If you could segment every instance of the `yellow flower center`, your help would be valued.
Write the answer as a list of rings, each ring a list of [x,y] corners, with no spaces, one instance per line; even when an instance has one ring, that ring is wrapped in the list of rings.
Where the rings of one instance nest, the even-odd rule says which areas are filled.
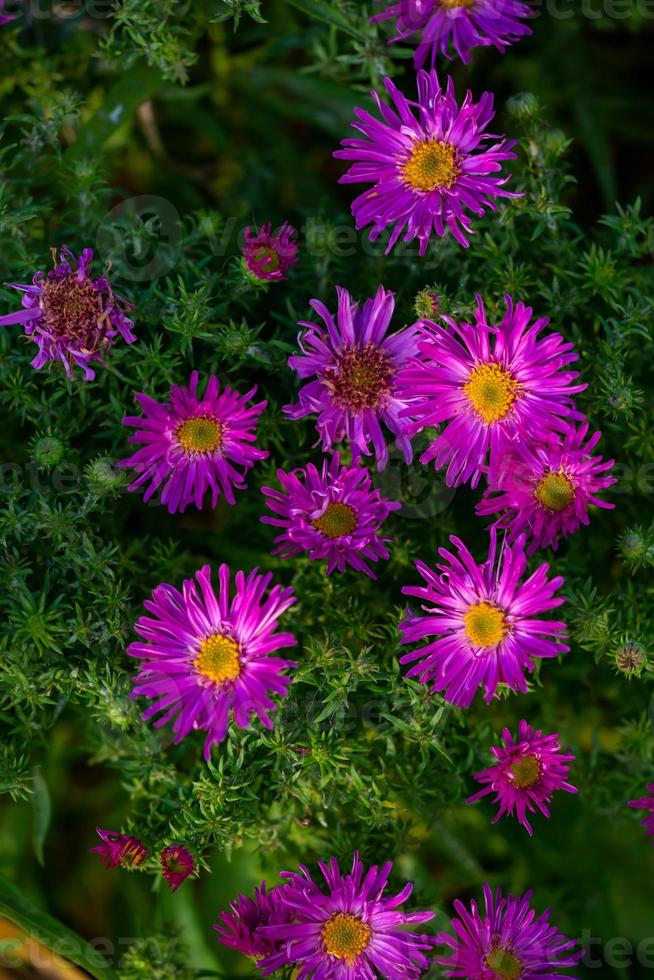
[[[512,778],[513,787],[521,789],[529,788],[538,782],[541,776],[541,766],[538,758],[532,754],[518,759],[509,767]]]
[[[131,870],[139,867],[144,861],[146,854],[143,845],[139,842],[134,841],[125,844],[120,855],[120,863],[121,867]]]
[[[450,188],[461,172],[456,150],[452,145],[441,140],[432,138],[427,140],[415,141],[408,160],[401,166],[402,175],[411,188],[417,191],[430,192],[438,188]]]
[[[469,379],[463,389],[474,409],[486,424],[491,424],[505,417],[508,413],[517,397],[520,387],[513,377],[496,362],[479,364],[471,373]]]
[[[560,512],[566,509],[572,502],[575,496],[574,488],[570,480],[562,473],[549,472],[538,484],[535,491],[537,498],[544,507],[555,512]]]
[[[312,526],[318,530],[327,538],[334,539],[353,533],[357,524],[355,511],[350,505],[339,503],[330,503],[322,516],[312,521]]]
[[[222,683],[237,678],[241,671],[239,645],[231,638],[222,634],[213,634],[203,641],[194,665],[200,674],[217,683]]]
[[[474,4],[475,0],[440,0],[440,5],[448,10],[462,8],[470,9]]]
[[[186,420],[178,428],[176,432],[177,439],[187,453],[205,453],[212,452],[219,448],[222,442],[223,427],[216,419],[205,416],[197,416]]]
[[[322,930],[322,937],[325,949],[327,953],[339,959],[345,959],[350,963],[363,952],[368,944],[371,933],[370,927],[361,920],[350,914],[338,913],[327,921]]]
[[[522,965],[518,959],[511,953],[499,948],[495,948],[484,960],[486,966],[493,971],[495,980],[518,980],[522,971]]]
[[[466,634],[475,647],[493,647],[500,643],[507,631],[504,614],[500,609],[485,602],[470,606],[464,615],[464,622]]]

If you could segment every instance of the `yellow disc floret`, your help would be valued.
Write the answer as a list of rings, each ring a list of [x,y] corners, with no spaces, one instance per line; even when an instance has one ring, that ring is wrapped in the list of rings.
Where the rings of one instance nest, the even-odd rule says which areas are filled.
[[[555,512],[560,512],[566,509],[574,500],[575,492],[571,482],[562,472],[551,472],[539,481],[535,491],[537,499],[546,508]]]
[[[356,514],[353,508],[346,504],[335,502],[328,505],[323,515],[311,522],[314,528],[320,531],[323,535],[332,540],[353,533],[357,526]]]
[[[524,789],[529,788],[537,783],[541,776],[541,767],[539,759],[534,755],[528,755],[514,761],[509,767],[512,779],[512,783],[515,788]]]
[[[351,963],[364,951],[368,944],[371,933],[370,927],[360,919],[350,914],[338,913],[327,921],[322,930],[322,935],[325,951],[329,954],[339,959],[344,959]]]
[[[479,364],[471,373],[468,381],[463,389],[475,411],[486,424],[491,424],[502,419],[507,415],[518,395],[520,387],[511,374],[495,362]]]
[[[177,428],[176,435],[179,442],[187,453],[205,453],[212,452],[219,448],[222,442],[223,431],[222,426],[216,419],[206,416],[196,416],[186,420]]]
[[[449,189],[461,172],[456,149],[450,144],[444,141],[432,138],[418,141],[413,145],[409,158],[401,165],[401,171],[405,180],[413,190],[424,192],[430,192],[439,188]]]
[[[496,607],[486,602],[481,602],[470,606],[464,615],[464,622],[466,635],[475,647],[489,647],[496,646],[504,637],[507,631],[504,613]]]
[[[212,681],[219,683],[235,679],[239,676],[241,669],[239,646],[234,640],[223,634],[212,634],[203,641],[194,665],[199,673]]]

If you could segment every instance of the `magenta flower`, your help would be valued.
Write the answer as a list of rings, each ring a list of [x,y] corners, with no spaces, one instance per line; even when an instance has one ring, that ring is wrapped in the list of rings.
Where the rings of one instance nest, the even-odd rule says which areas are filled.
[[[396,18],[397,35],[391,39],[391,43],[406,40],[416,33],[421,31],[421,39],[414,56],[415,67],[420,69],[429,58],[433,68],[439,52],[448,59],[452,59],[452,46],[464,63],[469,63],[473,49],[478,46],[495,46],[502,54],[510,44],[532,33],[530,29],[523,21],[531,15],[530,7],[516,0],[408,0],[375,0],[390,5],[371,19],[372,23]]]
[[[267,403],[263,401],[248,407],[248,402],[256,393],[256,386],[243,396],[227,387],[221,392],[218,377],[209,376],[203,397],[198,396],[198,372],[193,371],[188,388],[174,385],[170,391],[170,402],[159,403],[144,393],[136,394],[135,399],[144,411],[144,416],[129,416],[122,419],[123,424],[137,429],[128,442],[143,446],[129,458],[118,461],[117,466],[134,470],[139,476],[128,488],[133,492],[145,485],[144,501],[148,502],[157,491],[161,491],[161,502],[171,513],[182,512],[190,503],[202,510],[205,494],[210,491],[212,508],[216,507],[221,493],[229,504],[235,503],[234,489],[245,490],[245,476],[256,461],[266,458],[268,453],[251,444],[256,440],[256,424]]]
[[[534,670],[536,658],[555,657],[569,649],[562,641],[566,633],[566,623],[536,617],[561,605],[565,600],[554,593],[565,583],[562,577],[548,578],[549,564],[542,564],[526,581],[520,582],[527,568],[523,536],[512,547],[504,543],[498,557],[496,532],[492,529],[488,561],[479,566],[461,540],[450,537],[458,555],[442,548],[438,552],[445,561],[433,570],[418,560],[416,566],[426,585],[403,587],[403,593],[421,598],[423,614],[417,616],[409,612],[407,619],[400,624],[404,644],[414,644],[433,636],[437,638],[404,655],[400,663],[415,663],[406,676],[415,676],[457,706],[469,707],[480,685],[484,687],[487,704],[495,696],[499,685],[505,685],[513,691],[527,692],[526,672]]]
[[[337,286],[338,310],[336,319],[319,300],[311,300],[311,306],[324,322],[324,327],[312,322],[300,323],[307,330],[297,338],[302,354],[290,356],[288,363],[301,379],[314,379],[300,389],[298,405],[285,405],[284,412],[294,420],[317,414],[317,427],[323,450],[328,451],[344,438],[349,441],[354,458],[364,455],[376,455],[378,469],[383,469],[388,460],[388,451],[381,425],[389,429],[408,463],[412,458],[411,442],[401,431],[400,413],[410,413],[411,394],[398,398],[395,383],[399,369],[418,353],[417,330],[414,325],[387,336],[395,304],[395,296],[380,286],[374,298],[366,300],[361,309],[346,290]]]
[[[274,235],[271,224],[265,224],[254,234],[249,226],[244,231],[245,241],[242,251],[246,267],[256,280],[267,282],[285,281],[288,270],[297,263],[298,244],[295,239],[296,232],[286,221]]]
[[[147,855],[147,850],[139,839],[132,836],[121,834],[117,832],[97,828],[96,831],[103,843],[91,849],[91,853],[99,853],[101,861],[109,868],[121,867],[132,870],[142,865]]]
[[[483,215],[486,209],[495,210],[497,198],[515,198],[521,195],[503,189],[510,177],[499,174],[504,161],[515,159],[512,149],[515,143],[485,132],[494,115],[492,94],[484,93],[477,104],[469,91],[461,107],[457,104],[452,79],[448,77],[447,90],[442,90],[435,71],[428,73],[421,70],[418,74],[418,103],[407,100],[388,77],[384,83],[396,109],[383,104],[376,92],[372,92],[382,120],[359,108],[354,110],[358,121],[352,124],[365,138],[349,138],[342,141],[342,148],[333,154],[338,158],[355,162],[340,183],[365,183],[374,185],[354,200],[352,211],[358,230],[372,224],[370,240],[375,241],[389,225],[394,226],[386,250],[388,254],[402,235],[405,242],[418,238],[420,256],[426,252],[431,234],[442,236],[449,230],[461,246],[468,247],[467,235],[473,231],[468,211],[477,216]]]
[[[647,835],[654,837],[654,782],[647,785],[647,790],[650,795],[634,801],[629,801],[629,807],[633,809],[641,809],[647,811],[645,818],[641,822],[641,826],[645,827]]]
[[[583,446],[588,430],[588,422],[577,429],[569,429],[558,443],[533,444],[528,442],[506,446],[506,454],[496,461],[488,476],[489,486],[476,510],[479,515],[500,514],[493,526],[506,530],[510,543],[524,532],[530,540],[529,553],[533,553],[537,548],[550,546],[557,551],[559,534],[565,537],[575,532],[580,525],[589,525],[588,509],[591,505],[610,510],[614,505],[599,498],[598,493],[617,481],[606,472],[615,464],[613,460],[606,461],[600,456],[591,455],[601,436],[597,431]]]
[[[577,789],[566,781],[569,773],[569,763],[576,757],[561,752],[558,733],[544,735],[540,730],[536,731],[523,719],[519,724],[518,737],[514,740],[509,730],[505,728],[502,734],[503,746],[491,746],[491,752],[497,761],[492,767],[475,774],[475,779],[485,787],[466,801],[469,805],[488,795],[495,793],[494,803],[499,805],[499,810],[491,823],[495,823],[504,815],[516,816],[531,836],[533,831],[526,814],[539,810],[547,817],[551,816],[548,806],[555,791],[562,790],[571,793],[578,793]]]
[[[375,579],[376,575],[366,562],[389,558],[385,544],[391,539],[380,536],[379,530],[391,511],[400,508],[400,504],[386,499],[373,488],[368,470],[359,463],[340,466],[339,454],[335,453],[330,460],[323,459],[320,472],[312,463],[288,473],[278,469],[277,474],[282,490],[263,488],[267,506],[278,517],[264,516],[261,521],[284,529],[274,542],[279,545],[273,553],[286,558],[306,552],[312,560],[328,560],[327,574],[337,569],[342,572],[349,565]]]
[[[412,885],[408,884],[395,896],[384,897],[392,862],[379,869],[374,865],[364,874],[364,868],[355,852],[351,872],[342,876],[335,859],[319,865],[327,886],[327,893],[312,879],[307,869],[301,865],[300,872],[281,872],[285,882],[280,896],[293,922],[265,927],[265,936],[279,944],[278,951],[268,956],[259,964],[264,976],[292,963],[297,980],[313,977],[325,980],[371,980],[374,976],[416,978],[427,968],[428,961],[423,952],[434,945],[431,937],[405,932],[402,927],[426,922],[433,918],[434,912],[401,912],[396,909],[411,895]]]
[[[181,844],[174,844],[165,848],[161,853],[160,858],[163,876],[174,893],[188,877],[193,874],[196,869],[192,854]]]
[[[527,892],[523,897],[503,896],[500,889],[494,894],[487,883],[484,888],[485,912],[479,910],[475,901],[471,901],[470,910],[458,899],[453,905],[457,914],[451,921],[455,936],[441,932],[435,939],[452,950],[448,955],[437,959],[438,963],[446,968],[445,976],[478,980],[575,980],[569,974],[558,971],[576,967],[583,955],[583,951],[575,951],[576,943],[559,932],[549,921],[551,913],[549,909],[537,916],[530,904],[532,892]]]
[[[16,14],[5,14],[4,12],[5,0],[0,0],[0,26],[1,26],[12,21],[16,18]]]
[[[218,941],[258,961],[277,952],[280,944],[269,938],[265,927],[290,922],[290,914],[281,899],[282,886],[277,886],[267,893],[264,881],[259,889],[255,889],[254,899],[242,895],[231,904],[231,911],[222,913],[219,922],[214,927],[218,934]]]
[[[412,408],[406,430],[409,436],[426,427],[445,425],[420,458],[423,463],[433,462],[437,469],[447,466],[446,481],[450,486],[468,482],[475,488],[488,463],[492,471],[499,467],[509,444],[546,441],[570,433],[570,421],[585,418],[576,409],[572,396],[585,389],[586,385],[574,383],[579,373],[565,369],[579,357],[558,333],[540,335],[550,321],[540,318],[531,323],[532,309],[506,295],[506,313],[499,324],[488,325],[482,298],[477,296],[476,324],[458,323],[446,316],[441,317],[448,326],[423,321],[420,356],[401,372],[397,382],[401,392],[415,395],[419,401]]]
[[[54,268],[46,273],[38,272],[34,275],[32,284],[12,284],[12,288],[23,292],[22,309],[14,313],[0,317],[0,326],[16,324],[23,325],[26,337],[37,345],[38,353],[30,364],[39,371],[48,362],[61,362],[68,377],[72,377],[75,364],[83,370],[85,380],[91,380],[96,376],[90,362],[96,361],[106,367],[104,359],[116,337],[120,336],[129,345],[137,340],[132,330],[134,324],[125,314],[133,309],[132,305],[114,293],[107,279],[103,277],[93,279],[90,274],[93,252],[90,248],[84,249],[78,262],[68,248],[62,247],[59,255],[53,250]]]
[[[292,661],[269,656],[276,650],[296,645],[294,634],[275,632],[279,617],[296,601],[292,589],[283,589],[277,585],[264,597],[272,578],[270,574],[260,575],[256,569],[246,576],[240,570],[235,574],[236,595],[230,600],[230,570],[226,564],[220,565],[218,596],[213,589],[209,565],[196,572],[196,581],[185,580],[182,592],[168,584],[158,585],[144,605],[150,615],[139,618],[134,628],[145,642],[133,642],[126,653],[143,661],[134,682],[133,698],[144,696],[153,702],[142,715],[145,720],[160,714],[155,724],[158,728],[174,718],[173,729],[178,744],[191,730],[201,729],[207,732],[204,748],[205,759],[209,760],[212,746],[225,738],[231,714],[239,727],[248,728],[251,715],[256,715],[267,728],[274,727],[268,713],[276,707],[269,694],[286,695],[290,680],[282,671],[298,666]]]

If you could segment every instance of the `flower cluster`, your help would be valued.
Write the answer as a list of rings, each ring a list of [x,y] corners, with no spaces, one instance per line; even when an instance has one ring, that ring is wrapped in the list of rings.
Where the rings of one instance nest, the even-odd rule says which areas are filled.
[[[142,867],[148,855],[148,851],[142,841],[136,837],[104,829],[97,828],[97,833],[103,843],[89,850],[93,853],[98,853],[102,862],[106,867],[133,870]],[[168,884],[172,892],[175,892],[186,879],[195,872],[196,868],[193,856],[187,848],[179,843],[164,847],[160,855],[160,863],[163,877]]]
[[[350,871],[342,874],[335,859],[319,864],[324,881],[324,886],[314,880],[307,868],[281,872],[282,884],[267,892],[263,884],[252,899],[241,896],[223,916],[216,928],[220,942],[255,958],[263,976],[267,976],[281,968],[291,966],[298,980],[321,977],[325,980],[370,980],[375,977],[418,978],[430,964],[426,955],[433,947],[433,937],[404,931],[404,927],[423,924],[433,918],[434,912],[403,912],[398,909],[411,895],[412,885],[407,883],[396,896],[385,895],[393,863],[366,869],[355,852]]]

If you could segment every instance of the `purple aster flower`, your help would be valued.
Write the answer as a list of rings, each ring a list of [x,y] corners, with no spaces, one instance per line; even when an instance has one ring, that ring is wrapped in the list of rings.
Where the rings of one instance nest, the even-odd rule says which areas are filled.
[[[245,241],[242,251],[246,267],[256,280],[268,282],[285,281],[288,270],[297,263],[298,244],[295,239],[296,232],[286,221],[274,235],[271,224],[265,224],[254,234],[249,226],[244,231]]]
[[[181,885],[196,869],[193,857],[189,850],[180,844],[174,844],[165,848],[161,853],[160,858],[162,873],[172,892],[176,891]]]
[[[0,26],[1,26],[12,21],[16,18],[16,14],[8,14],[4,13],[5,0],[0,0]]]
[[[383,469],[389,457],[382,429],[383,424],[391,431],[407,463],[412,459],[411,440],[401,432],[400,412],[410,413],[411,394],[398,398],[395,385],[397,373],[410,357],[418,355],[418,333],[415,325],[387,336],[395,304],[395,296],[380,286],[374,298],[366,300],[361,309],[346,290],[337,286],[338,310],[335,318],[319,300],[311,300],[311,306],[324,322],[324,327],[312,322],[300,322],[307,330],[297,338],[302,354],[290,356],[288,363],[301,379],[313,378],[299,391],[299,404],[284,406],[284,412],[293,420],[317,414],[317,427],[323,450],[328,451],[341,440],[348,439],[355,459],[362,455],[375,454],[378,468]]]
[[[53,249],[54,268],[46,273],[38,272],[34,275],[32,284],[12,284],[12,288],[23,292],[22,310],[0,317],[0,326],[16,324],[23,325],[26,337],[38,346],[38,353],[30,364],[39,371],[48,361],[62,362],[68,378],[72,376],[74,365],[80,366],[87,381],[96,377],[90,363],[95,360],[105,366],[104,357],[119,334],[128,345],[134,342],[133,323],[125,314],[134,307],[113,292],[107,279],[103,277],[93,279],[90,274],[93,252],[90,248],[84,249],[78,262],[69,249],[64,246],[57,259],[57,252]]]
[[[368,470],[359,463],[348,466],[340,466],[339,454],[335,453],[330,460],[323,459],[320,472],[312,463],[288,473],[278,469],[277,474],[282,490],[263,488],[267,506],[279,517],[263,516],[261,521],[279,527],[284,531],[274,540],[279,546],[273,553],[288,557],[307,552],[312,560],[328,560],[328,575],[334,570],[344,571],[347,565],[364,572],[372,578],[377,578],[366,561],[386,560],[390,556],[384,544],[391,539],[382,537],[378,532],[390,512],[402,506],[387,499],[373,488]]]
[[[373,93],[382,121],[360,108],[354,109],[357,120],[353,125],[365,138],[349,138],[342,141],[342,149],[334,153],[334,157],[355,162],[340,183],[366,183],[374,185],[354,200],[352,211],[358,230],[372,224],[370,240],[375,241],[388,225],[394,225],[386,251],[390,252],[403,233],[405,242],[418,238],[420,256],[426,252],[431,234],[442,236],[449,230],[461,246],[468,247],[467,234],[474,232],[467,211],[479,217],[488,209],[496,210],[496,199],[521,196],[503,189],[510,177],[500,175],[503,162],[516,158],[512,150],[515,142],[487,133],[486,129],[494,116],[492,93],[484,93],[477,104],[469,91],[461,107],[457,104],[452,79],[448,77],[447,90],[442,90],[435,71],[418,73],[418,103],[407,100],[388,77],[383,81],[396,109],[382,103],[377,92]]]
[[[218,941],[258,961],[277,952],[280,943],[268,937],[265,927],[290,922],[291,916],[281,898],[282,886],[277,886],[267,893],[265,882],[262,882],[261,889],[255,889],[254,899],[241,895],[231,905],[231,911],[222,913],[219,922],[214,927],[218,934]]]
[[[396,18],[397,35],[392,38],[390,43],[406,40],[416,33],[421,31],[422,36],[414,57],[415,68],[421,68],[429,57],[433,68],[439,52],[448,59],[452,59],[451,46],[466,65],[470,60],[472,50],[478,46],[495,46],[502,54],[510,44],[532,33],[530,29],[523,21],[532,14],[530,8],[517,0],[399,0],[375,0],[390,5],[371,19],[372,23]]]
[[[146,502],[160,489],[162,504],[166,505],[170,513],[183,512],[188,505],[193,503],[201,510],[206,492],[211,491],[211,507],[215,508],[222,493],[229,504],[235,503],[234,490],[245,489],[245,476],[256,461],[266,458],[268,453],[254,446],[258,418],[266,406],[265,400],[248,407],[248,402],[256,393],[256,386],[243,396],[227,387],[221,392],[218,377],[210,376],[203,397],[198,396],[198,372],[193,371],[188,388],[174,385],[170,391],[170,402],[159,403],[144,393],[136,394],[135,399],[144,411],[144,416],[129,416],[122,419],[123,424],[137,429],[128,442],[143,446],[128,458],[118,462],[117,466],[134,470],[139,476],[128,488],[133,492],[146,484],[144,496]]]
[[[647,785],[647,790],[650,795],[634,801],[629,801],[629,807],[635,809],[640,809],[648,811],[645,817],[641,822],[641,826],[645,827],[646,831],[648,835],[654,837],[654,782]]]
[[[492,767],[475,774],[475,779],[485,787],[466,801],[470,805],[485,796],[495,793],[494,803],[499,804],[499,810],[491,823],[496,823],[504,814],[515,815],[531,836],[533,831],[526,814],[538,810],[546,816],[551,816],[548,806],[555,791],[564,790],[570,793],[578,793],[577,789],[566,781],[573,755],[562,753],[558,734],[543,735],[542,730],[535,731],[525,720],[519,722],[518,736],[515,742],[508,728],[502,732],[503,746],[491,746],[491,751],[497,762]]]
[[[409,612],[408,617],[400,626],[405,644],[418,643],[429,637],[437,638],[404,655],[400,663],[417,663],[407,672],[441,693],[454,705],[469,707],[480,685],[484,687],[487,704],[495,696],[499,685],[504,684],[513,691],[527,692],[526,671],[533,671],[535,658],[555,657],[569,649],[562,641],[566,633],[566,623],[536,617],[561,605],[565,600],[554,593],[565,583],[562,577],[548,578],[549,564],[542,564],[526,581],[520,582],[527,568],[523,537],[518,538],[513,546],[503,543],[498,556],[496,531],[492,529],[488,561],[479,566],[461,540],[450,537],[458,555],[442,548],[438,551],[444,562],[432,569],[418,560],[416,566],[426,585],[403,587],[403,593],[421,598],[423,614],[416,616]]]
[[[446,483],[454,486],[469,481],[475,488],[488,463],[492,471],[499,466],[509,444],[546,441],[570,433],[570,421],[585,418],[576,409],[572,395],[584,390],[586,384],[573,384],[579,374],[565,368],[579,358],[571,345],[555,332],[540,336],[549,321],[543,317],[531,323],[532,309],[506,295],[506,313],[498,325],[488,324],[482,298],[477,296],[476,324],[458,323],[446,316],[441,317],[449,327],[427,321],[422,322],[422,337],[419,345],[421,358],[413,361],[399,376],[398,385],[403,393],[409,392],[419,399],[410,412],[412,419],[405,427],[410,435],[426,427],[448,423],[421,456],[422,463],[433,461],[437,469],[447,466]]]
[[[527,553],[533,553],[537,548],[550,546],[557,551],[559,534],[565,537],[575,532],[580,524],[589,525],[588,506],[612,509],[614,505],[599,498],[597,493],[615,483],[616,479],[606,473],[614,464],[613,460],[606,461],[600,456],[591,455],[601,436],[597,431],[584,445],[589,425],[585,422],[580,428],[567,430],[560,442],[549,442],[539,445],[526,442],[507,446],[505,454],[492,468],[488,476],[489,486],[476,509],[479,515],[499,514],[494,527],[506,529],[510,543],[524,532],[531,540]]]
[[[158,585],[144,605],[150,615],[141,617],[133,629],[145,641],[131,643],[126,653],[143,661],[134,682],[133,699],[142,696],[153,701],[142,716],[145,720],[159,714],[156,728],[175,718],[172,726],[177,744],[193,729],[207,731],[204,749],[205,759],[209,760],[212,746],[225,738],[231,712],[238,727],[247,728],[251,717],[255,714],[268,729],[274,727],[268,713],[276,707],[269,694],[285,695],[291,680],[281,672],[297,666],[293,661],[269,656],[277,649],[296,645],[294,634],[275,631],[279,617],[296,601],[292,589],[283,589],[276,584],[264,598],[272,578],[270,574],[260,575],[256,569],[246,575],[240,571],[235,574],[236,595],[230,600],[230,570],[226,564],[220,565],[218,595],[214,592],[209,565],[196,572],[196,581],[185,580],[182,592],[168,584]]]
[[[301,865],[300,872],[281,872],[285,882],[281,897],[294,922],[265,928],[265,935],[280,944],[279,951],[266,957],[260,964],[263,974],[267,975],[288,964],[294,964],[297,980],[313,977],[323,980],[371,980],[376,976],[391,978],[417,978],[429,963],[423,952],[432,948],[433,938],[401,931],[403,926],[427,922],[434,917],[432,912],[403,912],[396,910],[411,895],[412,885],[408,884],[395,896],[384,897],[392,862],[379,869],[374,865],[364,874],[364,868],[355,852],[351,872],[342,876],[335,859],[319,865],[327,886],[327,893],[312,879],[307,869]]]
[[[99,853],[102,863],[109,868],[121,867],[130,870],[140,867],[143,863],[147,855],[147,850],[139,839],[135,837],[108,830],[97,828],[96,831],[103,843],[91,849],[91,853]]]
[[[576,980],[568,973],[559,971],[576,968],[584,953],[575,949],[576,943],[559,932],[550,922],[551,909],[537,916],[530,904],[532,892],[527,892],[523,897],[503,896],[500,889],[494,894],[487,883],[484,887],[485,911],[480,911],[476,902],[472,900],[469,911],[458,899],[453,905],[457,914],[451,921],[456,936],[441,932],[435,939],[452,950],[448,955],[437,959],[438,963],[446,968],[445,976],[478,980]]]

